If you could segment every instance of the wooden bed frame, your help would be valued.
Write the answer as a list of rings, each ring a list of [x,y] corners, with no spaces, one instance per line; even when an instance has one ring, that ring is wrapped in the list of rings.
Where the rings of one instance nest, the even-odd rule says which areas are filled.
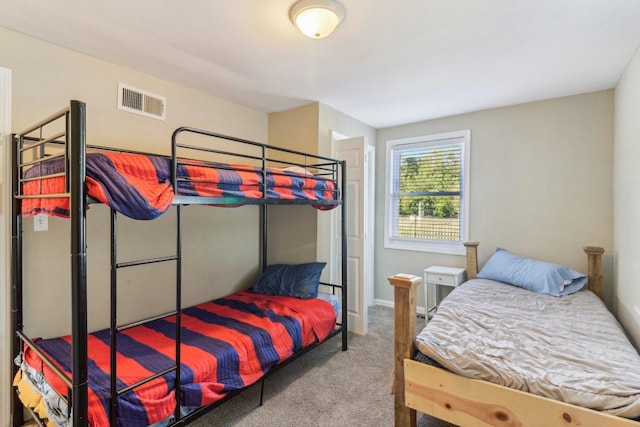
[[[463,377],[445,370],[412,360],[415,350],[414,341],[417,334],[416,325],[416,288],[422,281],[420,277],[400,273],[388,279],[395,292],[395,357],[393,385],[395,392],[395,427],[416,426],[416,410],[460,426],[582,426],[603,427],[640,426],[639,422],[558,401],[484,381]],[[603,248],[588,246],[583,248],[588,257],[588,288],[602,299],[602,260]],[[467,242],[467,279],[475,279],[478,273],[477,250],[478,242]]]

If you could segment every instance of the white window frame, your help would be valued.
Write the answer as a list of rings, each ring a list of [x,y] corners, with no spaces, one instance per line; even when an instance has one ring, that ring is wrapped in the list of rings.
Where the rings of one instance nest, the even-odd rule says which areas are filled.
[[[385,189],[385,227],[384,248],[458,255],[465,255],[465,248],[463,243],[469,239],[469,198],[470,164],[470,146],[471,130],[463,130],[451,132],[391,140],[386,141],[386,162]],[[460,241],[451,241],[428,239],[406,238],[392,237],[393,223],[393,181],[395,172],[394,167],[394,154],[396,150],[412,148],[412,146],[445,145],[448,141],[454,143],[463,143],[462,158],[462,180],[463,180],[460,211],[461,222]]]

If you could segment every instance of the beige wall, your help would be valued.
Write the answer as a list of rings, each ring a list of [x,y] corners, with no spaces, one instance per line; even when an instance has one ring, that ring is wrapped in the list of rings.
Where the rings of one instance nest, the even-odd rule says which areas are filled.
[[[640,246],[638,238],[640,234],[640,146],[639,140],[640,130],[640,50],[637,50],[617,86],[615,93],[615,135],[614,158],[614,231],[615,283],[615,301],[618,317],[635,342],[640,347],[640,289],[637,283],[640,272]]]
[[[370,145],[375,145],[376,130],[362,122],[347,115],[324,104],[320,104],[319,109],[319,127],[318,132],[319,154],[327,156],[331,156],[331,146],[332,130],[350,138],[364,136],[366,141]]]
[[[272,113],[268,114],[268,121],[269,125],[268,129],[269,143],[284,148],[316,154],[318,153],[318,136],[317,132],[319,120],[319,103],[312,103],[307,105],[285,111]]]
[[[375,129],[326,105],[319,103],[312,103],[305,106],[269,114],[269,143],[281,147],[318,154],[322,156],[331,157],[332,131],[351,137],[364,136],[371,145],[375,143]],[[289,206],[284,207],[272,206],[269,210],[269,242],[270,263],[279,262],[306,262],[313,260],[329,261],[330,212],[324,211],[317,211],[306,206],[293,207]],[[322,280],[328,280],[326,269]]]
[[[179,126],[192,126],[266,143],[268,136],[268,118],[266,114],[231,103],[137,72],[0,28],[0,65],[13,71],[13,106],[12,129],[19,131],[36,121],[64,107],[71,98],[87,102],[87,136],[90,143],[129,148],[169,154],[171,133]],[[249,206],[231,209],[192,206],[184,208],[184,304],[191,304],[220,296],[249,285],[257,273],[259,261],[258,222],[258,208]],[[68,333],[70,320],[68,268],[69,258],[68,220],[51,219],[48,232],[34,233],[31,220],[25,221],[26,260],[25,279],[26,331],[32,334],[46,336]],[[89,293],[90,329],[107,326],[109,273],[108,208],[95,205],[88,212]],[[168,266],[163,269],[144,269],[123,273],[121,294],[120,317],[122,321],[168,308],[175,267]],[[160,219],[148,222],[120,219],[122,259],[130,259],[142,253],[146,256],[168,255],[175,251],[174,235],[165,231],[174,228],[175,208]],[[167,121],[163,122],[120,111],[116,108],[118,81],[167,97]],[[50,316],[53,311],[60,320]],[[50,245],[55,240],[59,246]],[[137,283],[142,276],[144,283]]]
[[[269,256],[268,263],[294,263],[311,262],[316,260],[316,235],[317,231],[316,210],[308,206],[276,206],[268,206],[269,241],[268,250]],[[318,126],[318,103],[313,103],[308,105],[276,113],[270,113],[268,117],[268,126],[269,144],[293,150],[317,154],[318,150],[317,130]]]
[[[377,140],[378,151],[376,193],[376,299],[393,301],[392,290],[385,278],[399,272],[421,275],[424,268],[432,265],[465,266],[465,257],[419,252],[392,250],[383,248],[385,144],[387,140],[467,129],[471,129],[470,239],[480,241],[479,262],[484,263],[497,245],[530,257],[556,262],[586,272],[586,257],[581,249],[585,245],[597,245],[605,247],[605,281],[610,301],[613,240],[612,236],[613,90],[593,93],[483,111],[379,130]],[[421,288],[418,305],[423,305],[423,294]]]

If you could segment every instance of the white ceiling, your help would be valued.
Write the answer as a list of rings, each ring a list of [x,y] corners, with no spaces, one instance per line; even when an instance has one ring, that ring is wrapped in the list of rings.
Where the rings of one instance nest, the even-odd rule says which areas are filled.
[[[318,101],[378,128],[489,108],[613,88],[640,42],[640,0],[341,0],[346,9],[346,18],[331,37],[316,41],[305,37],[289,22],[288,11],[294,0],[2,0],[0,25],[29,35],[265,112],[279,111]]]

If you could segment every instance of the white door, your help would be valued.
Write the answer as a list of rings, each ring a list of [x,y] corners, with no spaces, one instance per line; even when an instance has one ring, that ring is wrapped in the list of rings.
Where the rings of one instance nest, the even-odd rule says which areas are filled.
[[[9,223],[11,211],[10,186],[9,174],[10,154],[9,144],[11,128],[11,71],[0,66],[0,301],[4,301],[0,306],[0,348],[10,349],[10,341],[9,305],[10,298],[9,287],[10,279],[9,271],[10,241]],[[0,425],[10,425],[10,396],[13,390],[9,393],[4,391],[10,390],[10,355],[8,351],[1,351],[0,356],[0,390],[4,390],[0,394]]]
[[[348,330],[363,335],[367,333],[367,309],[373,298],[373,200],[372,193],[373,177],[371,171],[373,147],[367,145],[364,137],[337,140],[334,136],[333,149],[333,157],[346,161],[347,166],[346,201],[347,225],[348,311]],[[341,277],[339,269],[341,256],[340,235],[340,212],[336,212],[332,218],[333,241],[332,248],[333,264],[339,267],[332,272],[334,280]]]

